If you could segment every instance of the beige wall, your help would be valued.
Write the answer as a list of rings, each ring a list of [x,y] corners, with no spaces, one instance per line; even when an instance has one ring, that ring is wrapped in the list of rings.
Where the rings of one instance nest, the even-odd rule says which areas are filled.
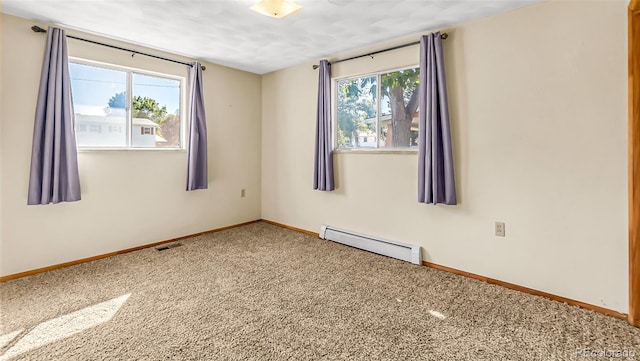
[[[268,74],[262,78],[262,218],[318,232],[322,223],[421,245],[428,261],[624,312],[628,311],[626,137],[627,106],[626,59],[626,1],[565,2],[553,1],[452,27],[445,43],[459,206],[434,206],[417,204],[417,154],[380,154],[340,153],[335,155],[337,190],[331,193],[312,191],[317,71],[305,64]],[[418,54],[416,47],[335,65],[335,77],[417,64]],[[506,238],[494,237],[493,228],[495,220],[506,222]]]
[[[79,161],[83,201],[47,206],[26,206],[35,103],[46,36],[31,32],[32,21],[2,14],[1,57],[1,163],[0,275],[6,275],[141,245],[260,218],[261,76],[210,64],[204,74],[205,98],[208,120],[209,162],[209,189],[186,193],[186,151],[88,151],[79,153]],[[186,66],[166,62],[69,39],[69,52],[72,56],[186,77]],[[172,58],[177,56],[132,46],[137,49]],[[240,198],[240,188],[247,189],[247,197]],[[87,34],[79,34],[84,37],[106,41]]]

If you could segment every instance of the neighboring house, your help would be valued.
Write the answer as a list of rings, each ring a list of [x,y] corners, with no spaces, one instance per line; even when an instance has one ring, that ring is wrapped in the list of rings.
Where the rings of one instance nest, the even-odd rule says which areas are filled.
[[[357,144],[359,148],[376,148],[377,144],[377,135],[375,130],[365,129],[367,130],[358,130],[357,134],[358,140],[357,138],[358,143]],[[365,124],[369,126],[373,126],[375,129],[377,118],[369,118],[364,120]]]
[[[142,118],[132,118],[132,145],[135,147],[155,147],[157,143],[166,142],[164,138],[157,134],[160,127],[158,124],[148,119]]]
[[[104,115],[88,115],[76,113],[75,116],[77,146],[104,147],[123,147],[127,145],[126,119],[126,113],[123,111],[112,111],[108,114]],[[159,125],[149,119],[139,118],[132,118],[132,126],[131,143],[133,147],[155,147],[157,143],[167,142],[166,140],[158,134]]]

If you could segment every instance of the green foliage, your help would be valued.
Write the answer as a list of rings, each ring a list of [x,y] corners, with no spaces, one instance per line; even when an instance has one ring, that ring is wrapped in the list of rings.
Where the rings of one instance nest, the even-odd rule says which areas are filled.
[[[345,132],[340,128],[339,127],[337,134],[337,142],[339,147],[343,147],[350,143],[351,139],[345,135]]]
[[[144,118],[149,119],[160,125],[167,117],[167,110],[165,106],[160,107],[157,101],[151,98],[147,97],[135,96],[133,99],[133,110],[134,108],[133,117],[136,118]]]
[[[108,106],[111,108],[118,108],[122,109],[126,108],[126,92],[120,92],[111,97],[108,102]]]
[[[161,106],[155,99],[147,97],[135,96],[132,101],[133,103],[133,118],[142,118],[149,119],[159,124],[166,120],[168,114],[166,106]],[[126,108],[126,92],[121,92],[116,94],[114,94],[109,100],[107,105],[111,108],[119,108],[121,109]]]
[[[414,90],[416,90],[420,80],[419,68],[412,69],[409,69],[388,73],[381,76],[382,90],[382,96],[389,96],[391,93],[391,89],[398,87],[402,88],[405,95],[405,102],[408,102]]]
[[[374,119],[376,116],[376,77],[368,77],[354,79],[338,82],[338,138],[337,136],[338,147],[349,147],[358,145],[358,132],[375,133],[375,120],[372,124],[365,121],[368,119]]]

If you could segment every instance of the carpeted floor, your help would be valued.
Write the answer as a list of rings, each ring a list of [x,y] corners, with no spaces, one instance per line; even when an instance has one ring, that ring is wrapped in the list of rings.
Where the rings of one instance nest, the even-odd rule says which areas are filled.
[[[45,273],[0,284],[0,360],[379,360],[609,360],[601,352],[619,351],[624,354],[614,360],[640,360],[640,330],[620,320],[567,305],[439,271],[380,256],[263,223],[257,223],[182,241],[183,246],[160,252],[148,249]]]

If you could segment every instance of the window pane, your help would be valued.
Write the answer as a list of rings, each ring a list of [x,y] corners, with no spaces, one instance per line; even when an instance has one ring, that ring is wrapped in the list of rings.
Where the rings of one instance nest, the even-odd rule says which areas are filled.
[[[376,135],[377,113],[377,76],[370,76],[355,79],[341,80],[337,82],[337,148],[375,148],[377,143]]]
[[[180,147],[181,136],[180,132],[181,128],[180,111],[180,81],[178,80],[133,73],[133,97],[132,102],[133,106],[132,117],[132,147],[168,147],[175,148]]]
[[[70,72],[75,118],[77,145],[81,147],[122,147],[127,145],[126,124],[126,72],[70,62],[69,67]]]
[[[389,148],[408,148],[417,146],[418,126],[419,117],[418,106],[418,96],[419,68],[415,68],[381,74],[381,86],[380,127],[379,134],[380,142],[379,146]]]

